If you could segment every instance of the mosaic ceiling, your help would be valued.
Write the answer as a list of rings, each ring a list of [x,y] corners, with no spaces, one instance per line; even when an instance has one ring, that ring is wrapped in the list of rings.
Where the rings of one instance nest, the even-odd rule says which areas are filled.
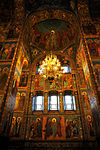
[[[29,42],[30,46],[33,45],[36,47],[38,47],[47,51],[57,50],[62,49],[71,45],[69,44],[72,44],[75,36],[75,31],[71,25],[67,22],[63,20],[49,19],[51,20],[46,20],[42,22],[38,23],[33,26],[31,31],[30,34],[30,40]]]
[[[41,54],[50,52],[50,51],[62,53],[66,53],[65,54],[70,56],[71,57],[75,57],[76,49],[78,48],[80,36],[79,33],[80,33],[79,30],[78,26],[77,21],[74,14],[69,11],[55,10],[50,11],[44,10],[46,11],[41,11],[34,13],[28,17],[24,28],[23,35],[23,42],[25,47],[30,54],[32,60],[34,59]]]

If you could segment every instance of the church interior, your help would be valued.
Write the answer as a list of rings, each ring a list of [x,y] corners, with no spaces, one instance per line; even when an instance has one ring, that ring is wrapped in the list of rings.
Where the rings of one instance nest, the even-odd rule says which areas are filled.
[[[100,1],[98,0],[1,0],[0,3],[0,141],[7,143],[8,150],[14,150],[18,149],[23,150],[33,149],[40,150],[38,149],[51,150],[66,150],[64,149],[72,150],[76,149],[89,150],[96,150],[99,148],[100,130]]]

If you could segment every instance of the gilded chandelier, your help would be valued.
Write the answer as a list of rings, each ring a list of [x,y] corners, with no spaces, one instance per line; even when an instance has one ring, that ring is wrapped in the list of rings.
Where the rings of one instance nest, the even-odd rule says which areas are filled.
[[[52,80],[57,79],[58,79],[62,76],[63,70],[61,68],[61,64],[59,60],[58,58],[57,60],[57,56],[51,53],[52,54],[47,55],[45,59],[43,60],[41,65],[40,66],[38,70],[39,74],[45,78],[46,79]]]

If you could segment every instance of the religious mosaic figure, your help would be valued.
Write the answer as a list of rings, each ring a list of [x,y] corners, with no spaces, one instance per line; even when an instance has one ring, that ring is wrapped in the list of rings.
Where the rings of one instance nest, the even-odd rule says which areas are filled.
[[[15,72],[14,77],[14,78],[11,90],[11,93],[14,97],[16,94],[19,82],[19,74],[18,76],[17,72]]]
[[[73,120],[72,123],[73,136],[74,137],[78,136],[78,132],[77,121],[75,120]]]
[[[97,81],[99,87],[100,85],[100,64],[96,64],[94,67],[96,68],[94,68],[95,70],[95,74]]]
[[[23,66],[23,70],[26,69],[28,69],[28,62],[26,58],[24,58]]]
[[[75,74],[72,75],[73,79],[73,88],[77,89],[75,88],[77,88],[76,82],[76,79]]]
[[[84,74],[82,69],[79,73],[78,73],[81,86],[85,86],[85,79]]]
[[[20,78],[19,88],[20,87],[26,87],[27,85],[28,75],[26,74],[22,74]]]
[[[56,40],[55,31],[53,29],[51,32],[51,37],[50,42],[51,40],[50,45],[50,47],[53,48],[57,47],[56,46]]]
[[[16,128],[16,136],[19,137],[20,135],[21,123],[21,117],[17,117],[17,121]]]
[[[0,90],[3,90],[5,86],[4,85],[6,84],[8,76],[9,70],[9,69],[10,68],[6,67],[4,68],[3,69],[1,73],[0,71]]]
[[[87,121],[89,132],[90,136],[94,136],[94,135],[93,122],[91,116],[89,114],[87,117]]]
[[[51,124],[51,120],[49,119],[47,120],[46,129],[46,138],[49,137],[52,133]]]
[[[90,108],[89,99],[87,92],[83,92],[82,95],[83,95],[84,103],[85,107],[89,109]]]
[[[57,133],[57,125],[55,117],[54,119],[53,117],[51,125],[52,131],[53,136],[55,137]]]
[[[15,110],[18,110],[19,106],[20,94],[21,93],[17,92],[16,101],[15,106]]]
[[[23,83],[23,87],[26,87],[27,85],[28,76],[29,75],[25,74],[25,78]]]
[[[10,132],[10,136],[15,136],[15,132],[16,122],[16,117],[13,117],[12,120],[12,124]]]
[[[50,84],[48,85],[50,85],[50,89],[54,89],[55,87],[55,81],[53,79]]]
[[[66,77],[64,77],[64,81],[63,82],[64,88],[68,87],[68,78]]]
[[[40,78],[39,85],[40,90],[43,90],[44,86],[44,79],[42,78]]]
[[[25,93],[21,93],[21,94],[18,104],[18,110],[22,111],[24,109],[25,97],[26,94]]]
[[[35,138],[41,138],[42,136],[42,122],[40,118],[35,118],[33,119],[32,120],[30,126],[30,139]]]
[[[35,89],[39,88],[39,80],[36,76],[34,80],[35,80],[34,83],[35,81],[34,86]]]
[[[58,134],[59,137],[63,136],[61,134],[61,129],[60,120],[55,118],[49,118],[47,119],[46,128],[46,133],[45,137],[46,139],[51,136],[56,137]]]
[[[66,120],[66,138],[70,138],[71,136],[71,128],[70,121],[68,120]]]
[[[80,136],[79,135],[77,123],[77,120],[73,119],[66,119],[66,138],[71,138]]]
[[[72,83],[73,85],[72,81],[72,77],[70,76],[65,76],[63,79],[63,84],[64,88],[72,88],[73,87]]]

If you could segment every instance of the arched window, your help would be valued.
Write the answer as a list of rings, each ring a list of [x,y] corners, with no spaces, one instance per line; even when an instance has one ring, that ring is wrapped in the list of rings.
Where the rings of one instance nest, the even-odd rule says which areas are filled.
[[[71,73],[70,61],[69,63],[69,61],[65,61],[62,66],[61,68],[63,69],[63,73]]]
[[[34,96],[33,97],[32,111],[43,111],[44,109],[44,99],[43,92],[40,91],[35,93],[37,94]]]
[[[48,101],[48,110],[59,110],[59,99],[58,92],[56,91],[51,91],[49,92]]]
[[[64,101],[64,110],[76,110],[75,98],[74,94],[73,96],[71,91],[66,91],[65,90],[63,99]]]

